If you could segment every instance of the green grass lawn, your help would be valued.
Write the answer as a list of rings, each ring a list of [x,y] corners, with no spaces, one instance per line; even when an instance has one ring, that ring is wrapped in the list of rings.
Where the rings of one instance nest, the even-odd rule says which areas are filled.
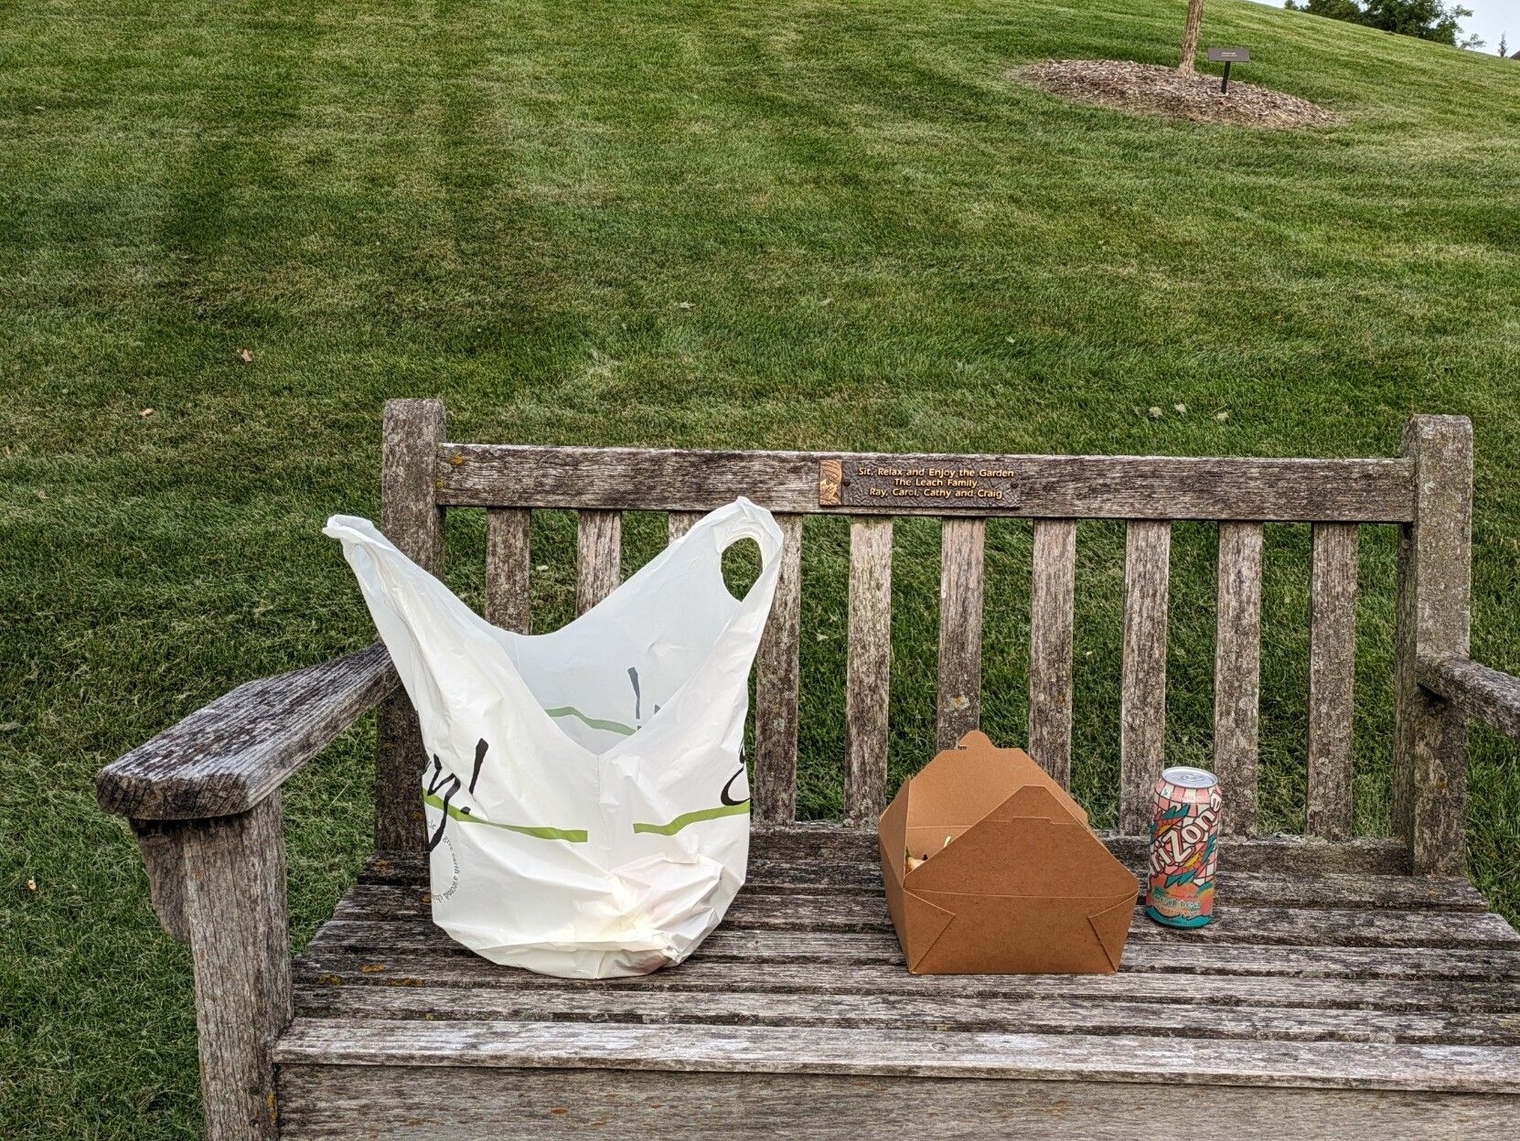
[[[1489,663],[1519,671],[1520,462],[1520,65],[1231,0],[1210,0],[1204,39],[1253,49],[1237,76],[1317,100],[1344,116],[1339,127],[1291,134],[1173,124],[1074,106],[1019,85],[1009,69],[1050,56],[1173,61],[1184,6],[1175,0],[746,2],[31,3],[0,0],[0,1130],[8,1138],[193,1137],[200,1123],[187,954],[158,932],[129,830],[94,808],[95,769],[240,681],[366,644],[372,627],[337,547],[318,533],[329,512],[378,513],[379,408],[392,395],[446,397],[454,438],[597,444],[1266,455],[1391,455],[1411,411],[1466,413],[1477,427],[1474,651]],[[1308,532],[1270,528],[1263,670],[1263,825],[1302,827]],[[292,785],[287,801],[296,941],[325,915],[366,852],[371,727],[362,724]],[[1120,527],[1082,528],[1075,786],[1101,825],[1114,819]],[[839,811],[845,527],[829,519],[807,533],[802,807],[815,816]],[[898,529],[892,750],[898,776],[931,752],[938,534],[919,520]],[[1368,833],[1387,826],[1393,541],[1385,527],[1363,536],[1356,826]],[[1184,524],[1175,536],[1169,737],[1179,761],[1209,755],[1213,530]],[[1004,742],[1023,738],[1029,528],[1010,520],[990,529],[986,727]],[[1513,919],[1520,911],[1520,751],[1473,733],[1472,872]],[[544,627],[572,608],[571,520],[540,518],[534,603]],[[460,512],[449,530],[452,584],[478,602],[483,522]],[[629,566],[657,549],[660,520],[630,522]]]

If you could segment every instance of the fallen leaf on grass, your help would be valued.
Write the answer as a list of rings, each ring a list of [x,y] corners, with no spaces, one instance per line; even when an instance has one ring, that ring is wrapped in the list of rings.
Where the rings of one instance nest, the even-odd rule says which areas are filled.
[[[238,357],[245,363],[250,363],[254,360],[252,352],[244,347],[238,351]]]
[[[147,407],[138,411],[137,415],[141,418],[145,419],[154,415],[155,410],[151,407]]]
[[[27,885],[28,890],[33,892],[37,891],[37,885],[34,878],[28,878]]]

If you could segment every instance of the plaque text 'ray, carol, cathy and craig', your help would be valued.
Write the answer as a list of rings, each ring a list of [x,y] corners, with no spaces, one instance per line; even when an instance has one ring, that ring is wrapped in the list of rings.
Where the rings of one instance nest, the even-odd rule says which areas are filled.
[[[942,510],[1011,507],[1017,503],[1017,474],[1013,469],[955,461],[940,462],[928,457],[921,461],[908,458],[879,461],[868,459],[835,459],[820,461],[819,498],[821,506],[868,506],[931,507]]]

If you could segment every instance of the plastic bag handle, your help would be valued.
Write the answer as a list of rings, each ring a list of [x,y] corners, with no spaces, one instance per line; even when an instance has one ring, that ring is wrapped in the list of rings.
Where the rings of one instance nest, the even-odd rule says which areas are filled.
[[[721,555],[736,543],[747,538],[755,541],[761,555],[761,571],[741,602],[746,601],[765,577],[770,574],[784,547],[785,537],[768,513],[760,514],[763,510],[746,498],[740,496],[734,502],[716,510],[703,521],[711,528],[717,541],[717,562],[721,577]]]

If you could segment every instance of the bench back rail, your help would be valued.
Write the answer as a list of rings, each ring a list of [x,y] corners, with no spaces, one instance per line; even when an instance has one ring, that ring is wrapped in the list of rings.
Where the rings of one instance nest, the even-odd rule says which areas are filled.
[[[847,822],[868,826],[885,805],[894,515],[938,515],[937,508],[894,503],[837,506],[820,493],[820,461],[846,459],[918,466],[989,468],[1016,473],[1017,502],[943,515],[936,737],[945,747],[979,724],[985,520],[1000,516],[1032,519],[1028,744],[1031,755],[1065,786],[1071,763],[1074,592],[1078,519],[1126,521],[1120,726],[1120,832],[1135,835],[1148,830],[1150,788],[1165,762],[1166,661],[1171,523],[1203,519],[1219,523],[1213,763],[1229,793],[1225,828],[1241,837],[1255,834],[1263,523],[1275,521],[1312,524],[1307,833],[1332,842],[1350,838],[1358,538],[1361,523],[1398,524],[1400,531],[1394,820],[1416,870],[1462,874],[1466,758],[1460,712],[1416,684],[1415,663],[1419,654],[1467,654],[1472,430],[1462,417],[1417,417],[1410,421],[1400,457],[1388,459],[1297,459],[1017,456],[861,456],[792,452],[732,452],[462,444],[447,441],[441,401],[397,399],[385,408],[383,529],[398,546],[434,573],[442,573],[443,511],[454,506],[487,509],[486,614],[505,629],[528,630],[530,512],[537,507],[578,511],[577,612],[589,610],[619,584],[623,511],[665,511],[672,541],[704,513],[742,494],[775,512],[787,540],[775,605],[757,660],[753,805],[757,823],[791,823],[795,816],[802,521],[810,513],[850,517],[844,807]],[[407,699],[399,692],[383,708],[377,784],[377,846],[386,850],[419,850],[423,831],[415,792],[423,754]]]

